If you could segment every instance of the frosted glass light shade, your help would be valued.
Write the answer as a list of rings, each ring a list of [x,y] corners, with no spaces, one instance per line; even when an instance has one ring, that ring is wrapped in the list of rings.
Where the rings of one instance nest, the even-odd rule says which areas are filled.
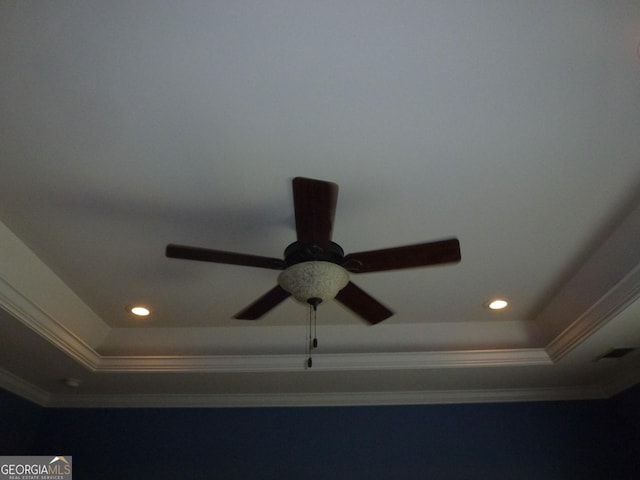
[[[289,267],[280,274],[278,278],[278,282],[281,287],[292,295],[298,301],[305,303],[311,298],[318,298],[325,302],[334,298],[340,290],[346,286],[349,280],[349,276],[347,271],[339,265],[330,262],[320,261],[310,261],[296,264]]]

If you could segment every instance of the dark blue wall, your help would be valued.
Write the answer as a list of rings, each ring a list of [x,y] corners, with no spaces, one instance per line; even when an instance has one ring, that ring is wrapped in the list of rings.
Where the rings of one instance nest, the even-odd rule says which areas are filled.
[[[12,394],[0,389],[0,455],[18,455],[32,451],[35,442],[38,436],[39,426],[43,409],[34,404]]]
[[[640,471],[637,414],[640,395],[627,395],[612,400],[602,401],[371,407],[283,408],[243,409],[44,409],[38,435],[30,453],[73,455],[76,477],[95,480],[121,478],[160,479],[333,479],[395,479],[464,480],[496,478],[503,480],[631,479]],[[38,418],[37,407],[32,413]]]
[[[80,478],[105,479],[121,478],[192,479],[396,479],[559,479],[628,479],[634,452],[619,433],[620,425],[604,402],[569,402],[561,403],[389,407],[268,409],[199,409],[55,410],[47,412],[38,447],[42,453],[61,452],[74,454],[74,466]]]

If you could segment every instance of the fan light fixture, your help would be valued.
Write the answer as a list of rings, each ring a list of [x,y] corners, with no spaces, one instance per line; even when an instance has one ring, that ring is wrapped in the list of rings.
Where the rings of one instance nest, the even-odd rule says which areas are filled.
[[[285,270],[279,275],[278,280],[279,285],[293,296],[297,300],[303,303],[317,304],[331,300],[337,295],[340,290],[346,286],[349,281],[349,276],[347,271],[340,266],[334,263],[323,261],[309,261],[292,265]]]
[[[320,260],[313,260],[294,264],[285,269],[278,277],[278,283],[281,288],[293,296],[297,301],[309,304],[309,336],[307,346],[307,369],[312,367],[311,351],[319,346],[315,333],[317,320],[316,311],[319,304],[334,299],[340,290],[344,288],[349,282],[349,273],[342,267],[334,263]]]

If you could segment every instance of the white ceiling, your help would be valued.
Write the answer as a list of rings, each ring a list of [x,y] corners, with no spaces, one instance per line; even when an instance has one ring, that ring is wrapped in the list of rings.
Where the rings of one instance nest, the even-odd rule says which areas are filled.
[[[613,347],[640,347],[640,216],[640,56],[640,5],[635,1],[479,2],[367,2],[71,1],[46,2],[0,1],[0,165],[0,386],[47,406],[130,405],[277,405],[403,403],[607,397],[635,383],[640,356],[593,361]],[[276,284],[277,271],[164,258],[165,244],[177,243],[281,258],[285,247],[295,240],[291,180],[296,175],[332,181],[340,185],[333,239],[348,253],[458,236],[463,254],[460,264],[354,276],[355,283],[396,312],[387,322],[370,327],[335,303],[320,306],[314,368],[305,370],[307,309],[289,299],[256,323],[231,317]],[[126,313],[126,305],[146,303],[154,313],[142,321]],[[511,300],[507,310],[491,313],[482,304],[497,295]],[[76,390],[63,385],[68,377],[81,380]]]

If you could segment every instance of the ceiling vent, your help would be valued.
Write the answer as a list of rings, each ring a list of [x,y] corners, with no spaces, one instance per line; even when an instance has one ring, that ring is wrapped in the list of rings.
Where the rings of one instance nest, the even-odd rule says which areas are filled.
[[[610,350],[606,353],[598,357],[597,357],[596,361],[607,359],[619,359],[624,357],[636,350],[636,347],[617,347]]]

